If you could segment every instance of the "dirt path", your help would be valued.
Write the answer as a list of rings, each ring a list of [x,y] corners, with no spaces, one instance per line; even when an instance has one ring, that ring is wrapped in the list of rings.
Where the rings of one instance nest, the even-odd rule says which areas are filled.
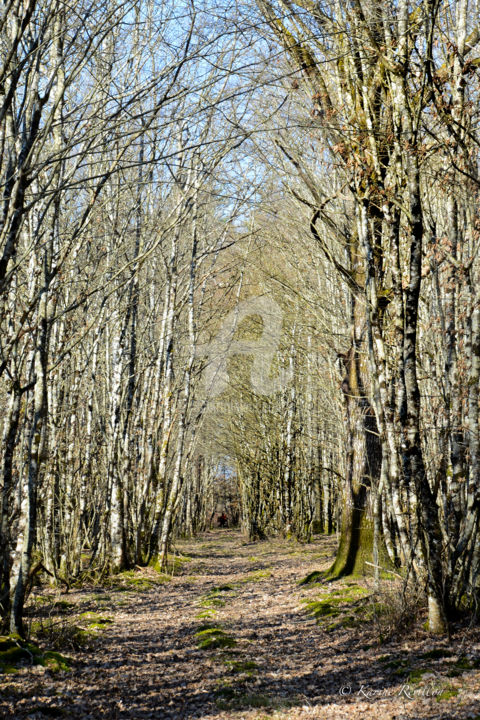
[[[74,659],[71,672],[53,672],[41,667],[25,667],[16,675],[0,675],[0,717],[40,719],[52,717],[99,719],[229,718],[254,720],[308,718],[331,720],[356,718],[421,719],[480,718],[480,672],[475,667],[480,656],[479,632],[456,636],[452,644],[436,642],[418,630],[407,640],[378,644],[381,625],[375,622],[376,609],[366,601],[368,581],[344,582],[328,586],[298,586],[297,581],[312,571],[328,566],[333,556],[334,540],[328,537],[306,546],[286,541],[246,544],[239,534],[229,530],[206,533],[194,541],[180,543],[177,549],[184,558],[180,573],[169,582],[149,587],[148,578],[132,587],[69,595],[68,617],[92,607],[114,621],[103,626],[92,650],[66,653]]]

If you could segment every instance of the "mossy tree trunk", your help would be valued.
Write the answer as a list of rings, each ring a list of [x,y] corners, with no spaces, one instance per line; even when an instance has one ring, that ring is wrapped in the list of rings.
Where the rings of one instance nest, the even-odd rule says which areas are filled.
[[[331,578],[364,572],[366,561],[373,562],[373,520],[369,511],[371,488],[377,485],[380,477],[382,451],[374,412],[366,396],[362,377],[364,360],[361,351],[363,333],[360,330],[359,311],[353,298],[353,314],[357,315],[352,346],[347,354],[342,357],[345,373],[342,384],[347,432],[348,451],[346,467],[346,478],[343,486],[342,513],[339,547],[335,561],[328,574]]]

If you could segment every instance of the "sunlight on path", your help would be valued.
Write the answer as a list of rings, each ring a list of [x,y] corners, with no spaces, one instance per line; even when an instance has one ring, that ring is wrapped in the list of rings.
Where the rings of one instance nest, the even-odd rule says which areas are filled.
[[[107,625],[92,650],[75,653],[73,671],[54,675],[34,667],[4,679],[6,691],[0,705],[6,717],[39,719],[53,717],[100,719],[235,718],[253,720],[308,718],[335,720],[346,718],[431,718],[469,718],[478,699],[478,673],[467,680],[461,676],[450,680],[442,698],[424,696],[412,681],[410,696],[401,690],[405,683],[400,664],[381,662],[382,658],[405,650],[405,645],[384,647],[374,643],[370,627],[341,627],[330,633],[305,610],[318,607],[319,586],[299,586],[296,582],[312,571],[328,567],[334,555],[335,538],[322,537],[308,546],[286,541],[246,543],[237,532],[222,530],[202,534],[198,539],[176,543],[179,571],[170,581],[139,592],[111,592],[105,600],[114,623]],[[335,583],[337,596],[348,587],[350,594],[365,595],[364,587],[357,583]],[[86,594],[78,593],[75,601],[80,603]]]

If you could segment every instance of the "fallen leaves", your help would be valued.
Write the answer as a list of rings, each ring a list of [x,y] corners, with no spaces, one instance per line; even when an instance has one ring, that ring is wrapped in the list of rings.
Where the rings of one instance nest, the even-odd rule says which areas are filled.
[[[327,634],[306,615],[301,597],[314,599],[319,589],[296,585],[298,580],[319,569],[319,556],[330,562],[332,538],[323,538],[292,553],[292,544],[287,541],[257,543],[254,551],[232,530],[205,534],[201,539],[182,543],[182,551],[202,567],[203,576],[176,575],[169,583],[139,588],[128,595],[114,589],[95,606],[87,592],[71,593],[69,608],[58,606],[63,616],[93,612],[112,620],[106,632],[101,632],[92,649],[73,653],[72,675],[54,675],[46,668],[23,667],[17,675],[6,677],[0,692],[0,716],[17,720],[61,717],[71,720],[170,720],[201,718],[205,720],[311,720],[456,720],[476,719],[480,705],[480,671],[475,666],[480,654],[480,632],[471,630],[463,647],[460,633],[448,644],[418,632],[409,639],[379,647],[370,627],[341,628]],[[203,622],[223,629],[237,641],[233,647],[214,646],[199,651],[196,634]],[[223,600],[208,609],[208,617],[198,618],[202,598]],[[425,697],[422,689],[439,682],[439,697]],[[410,699],[401,689],[410,682],[415,692]],[[344,594],[346,588],[339,583],[337,589]],[[87,613],[86,621],[99,620]]]

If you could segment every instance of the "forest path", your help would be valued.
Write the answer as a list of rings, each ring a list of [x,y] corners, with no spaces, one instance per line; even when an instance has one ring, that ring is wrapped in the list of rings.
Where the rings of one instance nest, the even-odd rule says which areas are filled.
[[[334,631],[325,605],[318,605],[320,624],[305,612],[305,601],[318,599],[322,591],[330,593],[332,606],[349,592],[354,607],[370,581],[346,581],[327,586],[298,586],[297,581],[312,571],[330,565],[336,540],[324,536],[308,546],[283,540],[247,544],[239,533],[228,530],[216,530],[177,544],[179,574],[163,584],[147,587],[128,591],[95,589],[96,608],[113,620],[100,634],[93,651],[70,653],[74,660],[72,672],[54,673],[39,667],[23,668],[18,675],[3,676],[4,689],[0,696],[0,717],[39,720],[49,717],[64,717],[72,720],[185,718],[265,720],[383,718],[391,720],[430,718],[479,718],[480,706],[480,672],[461,671],[449,679],[440,675],[456,656],[424,660],[411,691],[401,691],[412,677],[411,668],[421,653],[433,647],[429,637],[416,637],[412,641],[380,645],[373,622],[339,624]],[[80,612],[93,597],[82,591],[67,597]],[[429,681],[432,691],[425,693]]]

